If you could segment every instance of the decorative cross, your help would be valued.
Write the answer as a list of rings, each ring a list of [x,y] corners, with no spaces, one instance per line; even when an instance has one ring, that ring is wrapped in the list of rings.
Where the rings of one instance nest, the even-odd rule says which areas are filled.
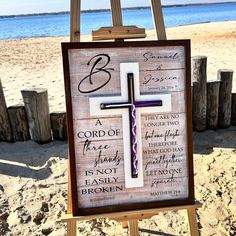
[[[131,172],[132,178],[138,178],[138,165],[137,148],[136,127],[136,108],[143,107],[158,106],[162,106],[162,102],[161,100],[155,101],[143,101],[141,102],[135,101],[134,80],[134,74],[132,73],[128,73],[127,76],[128,82],[127,80],[128,88],[128,100],[127,102],[115,103],[101,103],[101,108],[102,110],[107,109],[115,109],[128,108],[129,110],[129,117],[130,137],[131,157]]]
[[[120,78],[112,78],[115,79],[119,79],[121,88],[120,95],[106,96],[95,96],[89,98],[90,110],[90,115],[96,117],[108,117],[120,115],[122,117],[123,137],[124,172],[125,176],[125,187],[130,188],[143,187],[144,185],[142,149],[141,120],[141,115],[146,114],[165,113],[171,111],[171,94],[166,94],[162,93],[156,94],[146,94],[142,95],[141,92],[139,74],[139,63],[135,62],[128,62],[124,63],[120,63]],[[132,137],[132,115],[131,103],[135,109],[135,119],[133,119],[136,123],[136,129],[133,123],[133,129],[138,145],[134,145],[134,150],[137,151],[135,162],[138,166],[138,174],[136,178],[132,178],[132,165],[129,163],[132,156],[132,142],[131,144]],[[120,108],[112,109],[107,107],[107,109],[101,109],[101,104],[109,105],[116,104],[121,104]],[[162,101],[162,106],[156,107],[155,101]],[[133,73],[133,79],[130,80],[126,77],[129,73]],[[149,106],[144,106],[145,104]]]

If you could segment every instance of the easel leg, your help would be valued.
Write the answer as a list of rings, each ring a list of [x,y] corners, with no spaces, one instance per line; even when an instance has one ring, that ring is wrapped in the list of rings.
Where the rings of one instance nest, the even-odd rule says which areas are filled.
[[[68,221],[67,224],[67,236],[76,236],[77,227],[76,226],[76,221],[72,220],[73,221]]]
[[[70,174],[71,176],[70,169],[70,161],[68,161],[69,168],[68,169],[68,200],[67,213],[70,214],[72,213],[72,202],[71,198],[72,200],[71,191],[72,193],[71,188],[72,190],[71,185],[71,180],[70,182],[71,177]],[[76,236],[76,232],[77,228],[76,225],[77,227],[76,221],[72,220],[68,221],[67,222],[67,236]],[[69,157],[68,159],[70,160]]]
[[[138,236],[139,235],[138,230],[138,221],[136,220],[130,220],[128,221],[129,227],[129,235],[132,236]]]
[[[190,232],[191,236],[199,236],[198,225],[197,226],[196,212],[196,208],[191,208],[187,209],[188,214],[188,218],[189,222]]]
[[[124,221],[123,220],[122,225],[123,230],[124,228],[128,228],[128,221]]]

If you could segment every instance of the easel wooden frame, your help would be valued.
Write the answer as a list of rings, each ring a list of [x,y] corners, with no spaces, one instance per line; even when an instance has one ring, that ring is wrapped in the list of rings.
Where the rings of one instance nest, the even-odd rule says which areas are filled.
[[[109,218],[121,222],[123,227],[129,227],[129,231],[131,236],[138,236],[138,220],[141,219],[149,218],[163,211],[181,210],[185,209],[188,213],[188,217],[191,235],[193,236],[197,236],[199,235],[197,222],[196,217],[196,210],[202,206],[199,202],[194,202],[196,204],[171,207],[167,207],[152,209],[133,211],[118,213],[103,214],[88,216],[84,216],[74,217],[72,214],[72,206],[71,195],[72,189],[70,181],[70,168],[68,168],[68,175],[69,179],[68,184],[68,205],[67,214],[61,220],[67,222],[67,236],[76,236],[76,229],[77,231],[76,222],[79,221],[101,218]],[[71,0],[71,15],[70,42],[80,42],[80,22],[81,0]],[[154,23],[157,35],[158,40],[167,40],[163,17],[161,4],[160,0],[151,0],[151,4],[152,8]],[[122,17],[120,0],[110,0],[111,5],[113,26],[122,26]],[[125,37],[122,39],[114,39],[117,41],[123,40],[130,37]]]
[[[80,18],[81,4],[81,0],[71,0],[71,7],[70,11],[71,15],[70,32],[70,41],[73,42],[80,42],[80,38],[81,34],[80,29]],[[158,40],[165,40],[167,39],[166,34],[161,4],[160,0],[150,0],[152,9],[154,25],[156,30]],[[121,5],[120,0],[110,0],[111,7],[112,17],[113,26],[123,26],[122,17]]]

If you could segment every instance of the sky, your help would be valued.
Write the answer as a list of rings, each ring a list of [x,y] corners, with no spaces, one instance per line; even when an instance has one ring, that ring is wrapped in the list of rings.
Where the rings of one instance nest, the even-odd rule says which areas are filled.
[[[70,0],[0,0],[0,15],[15,15],[20,14],[41,13],[50,12],[69,11],[70,7]],[[92,0],[81,0],[82,10],[93,9],[101,9],[110,8],[110,0],[98,0],[100,1]],[[229,2],[230,0],[161,0],[163,5],[183,4],[190,3],[203,3],[210,2],[208,3],[217,2]],[[122,6],[123,7],[150,6],[150,0],[121,0]],[[230,2],[236,2],[236,0],[232,0]]]

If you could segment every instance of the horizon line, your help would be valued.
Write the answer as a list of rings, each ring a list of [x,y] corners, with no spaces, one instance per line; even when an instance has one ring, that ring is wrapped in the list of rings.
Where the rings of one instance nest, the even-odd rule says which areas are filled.
[[[32,13],[18,14],[4,15],[0,15],[0,19],[7,18],[21,17],[34,16],[53,15],[67,14],[71,13],[69,12],[71,11],[61,11],[57,12],[46,12]],[[203,3],[194,3],[180,4],[166,5],[162,5],[163,8],[179,7],[190,6],[194,6],[209,5],[213,5],[224,4],[235,3],[236,5],[236,2],[231,0],[232,1],[224,2],[217,2],[211,3],[207,2]],[[106,8],[104,9],[92,9],[82,10],[81,13],[102,12],[104,12],[111,11],[111,9],[110,8]],[[150,6],[141,6],[137,7],[127,7],[121,9],[123,10],[131,10],[148,9],[152,7]]]

